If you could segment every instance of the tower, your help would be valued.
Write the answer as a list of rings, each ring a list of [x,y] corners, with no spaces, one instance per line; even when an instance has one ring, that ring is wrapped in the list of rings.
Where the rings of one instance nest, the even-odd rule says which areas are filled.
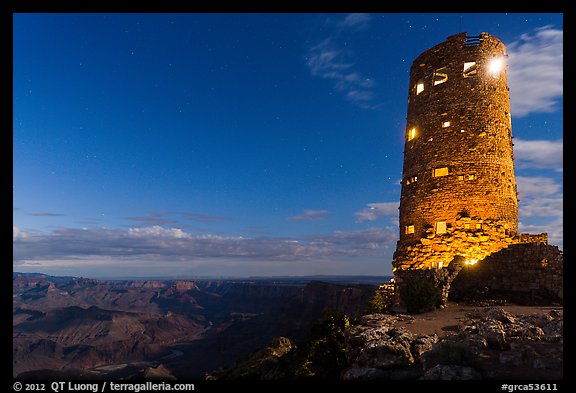
[[[506,50],[504,44],[486,32],[474,37],[461,33],[449,37],[446,41],[427,50],[417,57],[411,66],[399,220],[400,235],[393,261],[393,269],[431,269],[444,267],[457,255],[464,256],[470,265],[517,240],[518,222],[518,203],[514,169],[510,108],[506,72]]]

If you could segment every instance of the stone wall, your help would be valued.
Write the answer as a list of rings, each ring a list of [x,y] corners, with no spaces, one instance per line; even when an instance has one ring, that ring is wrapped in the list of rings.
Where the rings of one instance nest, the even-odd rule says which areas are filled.
[[[448,225],[444,234],[438,235],[431,226],[426,229],[424,235],[416,244],[403,244],[399,241],[394,256],[394,272],[405,269],[431,269],[445,267],[457,255],[463,256],[469,262],[478,261],[512,244],[521,243],[542,243],[547,244],[547,233],[534,235],[530,234],[512,234],[499,220],[483,219],[479,217],[470,217],[463,215],[457,215],[453,225]]]
[[[514,171],[510,110],[505,63],[505,46],[497,39],[486,33],[474,38],[462,33],[449,37],[446,41],[427,50],[414,60],[410,73],[410,85],[404,156],[402,188],[399,211],[400,236],[393,262],[394,268],[433,268],[449,262],[456,254],[479,259],[512,243],[518,227],[518,204]],[[495,59],[502,62],[501,72],[492,73],[491,63]]]
[[[491,255],[474,265],[465,265],[461,271],[451,283],[449,294],[450,299],[457,300],[504,299],[516,304],[547,305],[563,302],[563,252],[558,247],[541,243],[522,243],[511,245],[497,253]]]

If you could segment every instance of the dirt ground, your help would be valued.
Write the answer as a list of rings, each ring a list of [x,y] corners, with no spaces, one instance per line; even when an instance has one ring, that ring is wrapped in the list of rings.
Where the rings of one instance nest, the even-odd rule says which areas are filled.
[[[474,313],[487,307],[473,306],[449,302],[446,308],[436,310],[422,314],[412,315],[415,319],[411,321],[397,322],[395,326],[400,326],[404,327],[415,335],[426,335],[436,333],[439,337],[443,337],[453,331],[457,331],[457,327],[460,322],[467,319],[466,313]],[[501,308],[511,313],[516,315],[545,314],[552,310],[558,310],[563,316],[563,306],[554,307],[550,306],[528,306],[506,305],[492,307]]]

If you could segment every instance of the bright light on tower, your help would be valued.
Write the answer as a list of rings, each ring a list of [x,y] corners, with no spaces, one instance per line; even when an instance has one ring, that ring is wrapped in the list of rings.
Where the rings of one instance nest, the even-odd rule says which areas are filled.
[[[492,59],[488,66],[489,71],[492,76],[494,77],[498,77],[504,68],[504,62],[503,58],[500,57]]]

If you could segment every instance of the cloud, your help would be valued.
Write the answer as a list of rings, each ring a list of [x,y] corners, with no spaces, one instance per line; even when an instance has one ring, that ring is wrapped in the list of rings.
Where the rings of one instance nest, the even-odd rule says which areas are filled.
[[[134,216],[122,217],[123,219],[133,221],[140,222],[144,223],[148,225],[159,225],[174,224],[178,222],[178,221],[171,218],[164,217],[169,213],[163,213],[157,212],[159,213],[149,213],[148,215],[138,216]]]
[[[383,202],[381,203],[371,203],[367,205],[368,207],[360,211],[355,213],[356,218],[358,222],[370,221],[374,221],[381,217],[386,216],[398,216],[398,212],[399,202]]]
[[[539,112],[552,112],[556,110],[563,94],[563,30],[555,29],[549,25],[536,29],[533,33],[521,35],[519,39],[506,45],[509,56],[508,65],[508,80],[510,88],[511,115],[520,117]]]
[[[164,228],[156,226],[142,228],[132,228],[125,230],[98,228],[81,229],[61,228],[50,233],[25,236],[18,228],[14,226],[13,247],[13,261],[16,266],[30,261],[67,260],[80,262],[93,259],[102,259],[134,260],[135,266],[141,261],[194,261],[200,259],[216,259],[262,261],[294,261],[319,260],[328,258],[366,256],[373,255],[380,248],[396,244],[396,228],[373,228],[361,231],[344,232],[295,238],[256,237],[252,238],[211,235],[194,235],[177,228]]]
[[[519,217],[563,217],[563,197],[534,197],[536,198],[522,199],[519,205]]]
[[[327,215],[330,213],[328,210],[305,210],[304,212],[298,215],[292,216],[287,219],[290,221],[298,222],[307,221],[324,221],[328,219]]]
[[[366,13],[353,13],[348,15],[341,21],[340,26],[344,28],[361,27],[365,27],[371,19],[370,15]]]
[[[545,177],[516,176],[519,193],[519,231],[522,233],[548,233],[549,243],[563,247],[563,199],[562,186],[553,179]]]
[[[39,217],[58,217],[65,216],[65,215],[60,213],[42,212],[34,212],[29,214],[30,216]]]
[[[563,220],[561,217],[549,222],[544,223],[546,224],[532,223],[528,223],[521,220],[519,223],[519,233],[530,233],[534,234],[547,233],[548,235],[548,242],[549,244],[558,246],[561,249],[563,249]]]
[[[13,241],[25,239],[28,235],[27,233],[21,230],[16,226],[13,225]]]
[[[543,177],[538,177],[516,176],[517,187],[520,195],[523,197],[530,197],[554,194],[559,193],[561,189],[560,185],[554,181],[554,179]]]
[[[230,219],[229,217],[211,215],[189,212],[167,211],[160,211],[158,212],[153,212],[139,216],[135,216],[123,217],[123,219],[145,223],[150,226],[159,225],[175,224],[179,222],[177,219],[168,217],[180,217],[191,221],[205,223],[212,223],[226,221]]]
[[[185,212],[181,212],[177,213],[179,214],[183,217],[192,221],[204,223],[211,223],[227,221],[231,219],[230,217],[224,216],[220,216],[201,214],[197,213]]]
[[[356,69],[353,52],[344,44],[339,43],[342,36],[348,36],[351,31],[355,31],[366,27],[371,18],[368,14],[349,14],[342,20],[333,24],[326,36],[316,44],[309,48],[307,56],[307,65],[312,75],[322,78],[332,80],[336,89],[342,93],[352,103],[363,108],[375,108],[379,106],[374,103],[374,93],[372,89],[375,85],[375,80],[360,74]]]
[[[514,138],[514,151],[515,165],[519,168],[543,168],[552,169],[558,172],[563,171],[563,139],[554,141],[544,140],[532,140],[532,141]]]
[[[516,178],[519,195],[519,216],[523,218],[534,217],[550,217],[563,218],[563,198],[562,187],[553,178],[518,176]]]

